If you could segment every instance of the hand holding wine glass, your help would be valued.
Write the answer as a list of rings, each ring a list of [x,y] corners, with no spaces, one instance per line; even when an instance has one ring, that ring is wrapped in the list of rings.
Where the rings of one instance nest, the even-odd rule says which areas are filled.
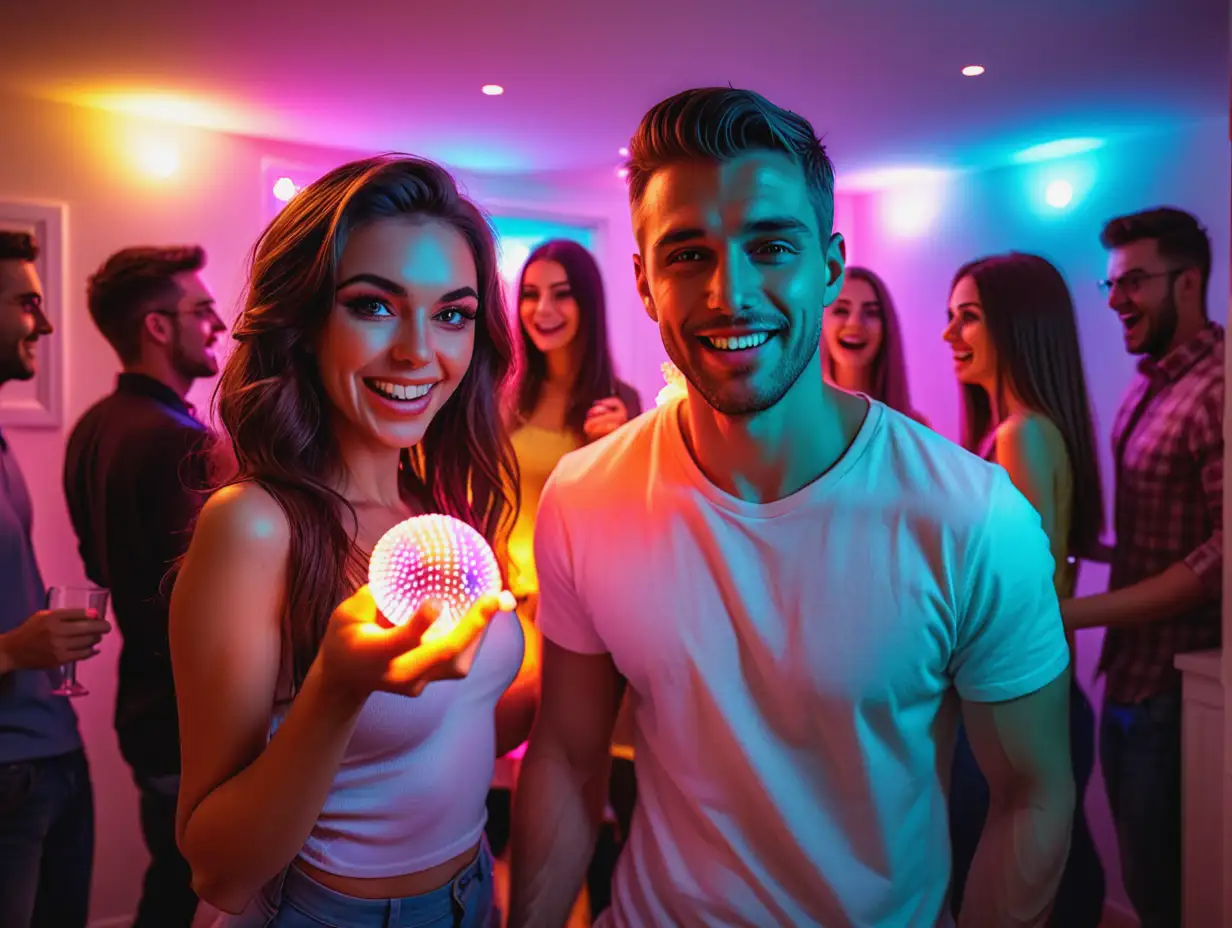
[[[0,672],[11,670],[59,670],[60,685],[55,692],[61,695],[85,695],[86,691],[75,680],[76,662],[95,656],[102,637],[112,629],[102,617],[106,610],[107,592],[84,588],[56,587],[49,591],[48,608],[35,612],[19,626],[0,637]]]
[[[87,619],[78,621],[101,621],[106,612],[110,594],[108,590],[97,587],[58,586],[49,588],[47,596],[47,609],[52,610],[82,610],[87,614]],[[91,644],[90,652],[82,657],[69,659],[59,665],[57,686],[51,690],[51,694],[75,698],[89,695],[89,690],[77,681],[77,661],[91,657],[98,653]],[[69,624],[68,628],[79,640],[82,636],[81,626]]]

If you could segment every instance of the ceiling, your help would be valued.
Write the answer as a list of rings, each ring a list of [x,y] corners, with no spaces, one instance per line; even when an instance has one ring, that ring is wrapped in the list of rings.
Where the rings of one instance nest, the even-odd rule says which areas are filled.
[[[0,89],[147,114],[244,134],[364,150],[397,148],[477,171],[514,172],[615,169],[621,147],[649,105],[689,86],[728,84],[754,89],[813,120],[843,174],[885,168],[995,164],[1024,147],[1064,137],[1105,137],[1228,114],[1228,0],[617,0],[386,0],[362,2],[331,0],[145,0],[28,0],[10,5],[1,18]],[[982,77],[964,78],[959,70],[972,63],[988,68]],[[503,96],[482,95],[485,82],[504,85]]]

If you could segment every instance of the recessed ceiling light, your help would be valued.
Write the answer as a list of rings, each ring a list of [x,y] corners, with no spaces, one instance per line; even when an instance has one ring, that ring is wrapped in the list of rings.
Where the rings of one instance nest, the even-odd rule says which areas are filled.
[[[618,151],[619,156],[624,157],[629,157],[629,151],[627,147],[621,147]]]
[[[297,192],[297,188],[293,180],[289,177],[283,176],[276,181],[273,187],[273,193],[276,199],[282,202],[288,202],[294,197]]]
[[[495,84],[486,84],[481,88],[483,93],[486,95],[495,96],[500,95],[504,93],[504,89],[501,85]]]
[[[968,65],[962,69],[962,74],[969,77],[978,76],[985,73],[985,68],[980,65]]]

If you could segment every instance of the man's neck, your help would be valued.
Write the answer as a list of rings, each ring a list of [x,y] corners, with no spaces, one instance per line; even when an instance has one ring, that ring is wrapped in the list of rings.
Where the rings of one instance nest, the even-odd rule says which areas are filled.
[[[685,444],[701,471],[720,489],[747,502],[768,503],[791,495],[818,479],[842,457],[854,439],[869,409],[865,400],[823,383],[816,361],[805,370],[785,396],[774,407],[752,416],[730,417],[717,412],[693,389],[680,407],[680,424]]]
[[[1208,319],[1202,316],[1186,314],[1178,321],[1178,325],[1169,344],[1155,360],[1158,361],[1197,336],[1207,324]]]
[[[178,395],[182,400],[186,398],[194,379],[180,374],[168,363],[157,361],[143,360],[123,367],[124,373],[143,375],[164,384]]]

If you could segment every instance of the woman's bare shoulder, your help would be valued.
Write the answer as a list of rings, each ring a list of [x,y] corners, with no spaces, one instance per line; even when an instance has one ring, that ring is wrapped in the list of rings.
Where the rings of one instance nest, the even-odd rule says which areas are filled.
[[[1058,427],[1048,416],[1034,411],[1009,415],[997,428],[998,441],[1007,441],[1014,444],[1033,446],[1051,451],[1065,448],[1064,439]]]
[[[172,625],[200,640],[204,635],[245,635],[245,640],[268,631],[276,638],[291,550],[291,528],[286,515],[273,495],[253,481],[229,485],[213,493],[202,509],[172,593]]]
[[[223,487],[211,495],[201,511],[194,534],[194,541],[217,544],[247,552],[259,552],[266,555],[288,552],[290,547],[291,529],[286,513],[272,493],[254,481],[242,481]]]

